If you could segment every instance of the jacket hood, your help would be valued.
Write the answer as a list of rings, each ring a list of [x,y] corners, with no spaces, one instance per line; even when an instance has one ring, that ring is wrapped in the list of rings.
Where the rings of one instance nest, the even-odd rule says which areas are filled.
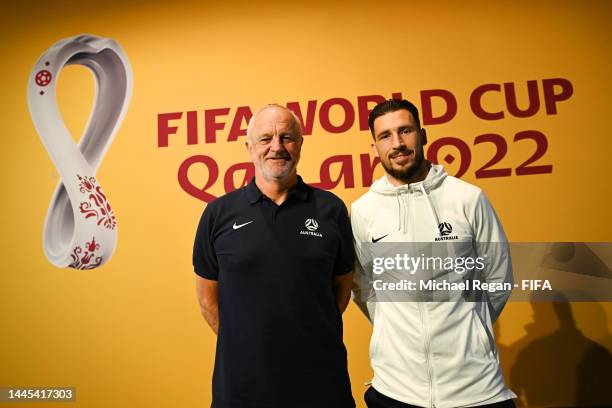
[[[388,179],[386,175],[375,181],[370,188],[372,192],[384,195],[390,195],[394,196],[410,192],[425,192],[427,193],[441,185],[444,180],[447,176],[447,174],[442,165],[431,164],[431,167],[426,177],[423,181],[399,186],[394,186]]]
[[[409,209],[408,204],[403,196],[412,194],[425,196],[431,217],[431,222],[433,223],[434,231],[438,229],[440,224],[436,209],[430,197],[430,193],[441,185],[447,176],[447,174],[442,165],[431,164],[430,169],[426,177],[423,181],[399,186],[395,186],[389,182],[386,175],[374,182],[370,188],[373,193],[379,194],[384,196],[395,197],[397,204],[398,230],[405,234],[408,229],[409,220],[408,213]]]

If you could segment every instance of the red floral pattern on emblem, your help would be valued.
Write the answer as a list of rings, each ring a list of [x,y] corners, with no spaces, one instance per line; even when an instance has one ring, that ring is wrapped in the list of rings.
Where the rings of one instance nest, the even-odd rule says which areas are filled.
[[[77,174],[79,181],[80,192],[87,195],[88,201],[84,201],[80,203],[79,208],[80,212],[85,215],[86,219],[93,217],[97,220],[97,225],[102,225],[109,229],[116,229],[116,218],[108,201],[94,177],[84,176],[83,177]]]
[[[38,86],[46,86],[51,82],[52,76],[51,72],[47,70],[41,70],[36,73],[35,77],[35,81]]]
[[[86,270],[93,269],[101,265],[103,258],[102,256],[96,256],[96,251],[100,250],[100,245],[95,240],[93,236],[91,242],[86,242],[84,247],[78,246],[74,248],[72,254],[71,252],[71,257],[73,261],[69,266],[75,269]]]

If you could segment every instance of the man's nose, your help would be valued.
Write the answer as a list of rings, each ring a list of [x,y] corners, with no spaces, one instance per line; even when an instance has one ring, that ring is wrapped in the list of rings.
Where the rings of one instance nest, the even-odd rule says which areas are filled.
[[[405,146],[404,140],[403,139],[399,133],[400,132],[393,132],[391,136],[392,140],[392,147],[397,149],[397,148]]]
[[[271,141],[270,144],[270,149],[273,151],[282,151],[284,150],[284,146],[283,144],[280,136],[274,136]]]

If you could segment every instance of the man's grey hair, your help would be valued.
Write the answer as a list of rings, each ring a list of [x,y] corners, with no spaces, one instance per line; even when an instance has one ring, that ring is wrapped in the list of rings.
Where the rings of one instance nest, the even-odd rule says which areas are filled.
[[[300,119],[298,117],[292,110],[284,106],[278,104],[272,103],[273,104],[268,104],[262,107],[253,115],[249,121],[247,129],[247,141],[252,142],[253,133],[252,135],[254,119],[257,115],[265,110],[273,108],[280,108],[288,111],[291,115],[299,132],[300,139],[303,137],[303,131]]]

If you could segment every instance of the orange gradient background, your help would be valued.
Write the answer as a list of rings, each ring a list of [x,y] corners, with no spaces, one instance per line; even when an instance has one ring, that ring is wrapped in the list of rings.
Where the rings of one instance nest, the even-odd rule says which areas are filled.
[[[195,295],[191,258],[194,232],[205,203],[186,194],[176,182],[181,161],[197,153],[214,157],[222,172],[233,163],[249,161],[242,136],[236,143],[224,141],[236,107],[246,105],[255,108],[270,102],[306,101],[343,97],[355,104],[358,95],[401,93],[418,104],[421,89],[447,89],[457,97],[458,111],[452,122],[428,127],[429,142],[448,135],[466,140],[472,151],[472,164],[463,179],[482,188],[492,202],[511,241],[612,241],[611,193],[612,151],[609,137],[612,3],[556,1],[526,2],[437,2],[431,5],[389,2],[268,2],[60,2],[24,2],[19,5],[0,4],[2,121],[6,126],[1,145],[2,221],[0,289],[0,386],[74,386],[77,390],[76,407],[206,407],[210,404],[215,338],[200,316]],[[94,271],[59,270],[49,265],[42,250],[42,230],[49,200],[59,178],[30,120],[26,97],[27,80],[35,60],[57,40],[83,33],[113,38],[124,48],[132,65],[135,89],[127,115],[97,175],[115,210],[119,228],[118,249],[109,263]],[[521,388],[521,405],[576,405],[575,389],[582,383],[583,349],[596,343],[612,351],[612,304],[600,302],[571,303],[563,313],[549,304],[509,303],[496,327],[502,362],[510,388],[551,378],[544,386]],[[508,114],[501,96],[484,100],[490,110],[505,110],[506,119],[486,122],[470,113],[468,96],[475,87],[487,83],[515,82],[521,106],[527,106],[525,81],[559,77],[570,80],[575,90],[571,98],[557,105],[558,114],[548,116],[542,107],[532,118],[515,118]],[[492,144],[473,147],[474,136],[490,132],[502,134],[508,143],[508,153],[497,166],[515,168],[534,152],[534,144],[511,142],[515,132],[536,128],[547,136],[549,147],[540,164],[553,164],[552,174],[475,179],[474,172],[494,155]],[[157,114],[168,112],[202,111],[222,107],[232,108],[217,144],[186,145],[184,119],[166,149],[157,147]],[[370,152],[370,135],[355,125],[346,133],[330,134],[321,129],[317,116],[312,136],[306,137],[299,171],[308,182],[318,182],[322,160],[336,154],[357,155]],[[77,141],[89,115],[95,82],[85,67],[70,66],[58,77],[58,101],[67,124]],[[362,396],[371,375],[367,350],[372,327],[353,304],[344,315],[351,381],[358,407],[365,407]],[[569,317],[584,337],[580,343],[561,333],[544,349],[538,340],[551,337]],[[356,188],[347,189],[341,184],[333,191],[349,204],[366,191],[356,165]],[[516,364],[521,351],[540,346],[528,368]],[[203,185],[207,175],[197,168],[189,174],[195,184]],[[68,406],[60,403],[32,403],[27,406]],[[217,183],[209,192],[222,195],[222,183]],[[590,371],[589,376],[610,376],[609,372]],[[453,175],[457,163],[446,167]]]

